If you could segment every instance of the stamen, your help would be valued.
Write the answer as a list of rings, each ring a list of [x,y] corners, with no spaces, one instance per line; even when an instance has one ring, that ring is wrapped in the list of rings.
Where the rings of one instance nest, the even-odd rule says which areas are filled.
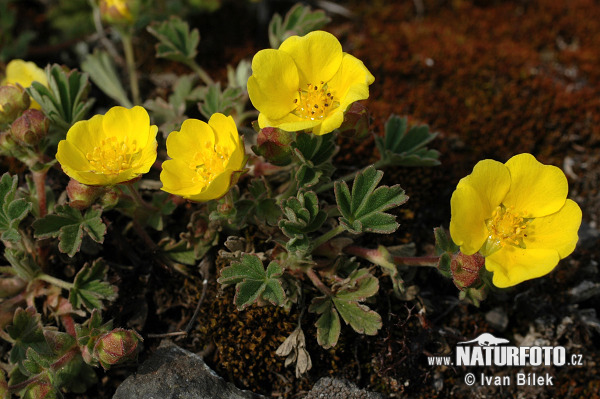
[[[320,85],[307,84],[307,90],[298,89],[298,98],[293,99],[294,104],[298,104],[296,106],[295,114],[304,119],[315,120],[320,120],[326,117],[330,110],[337,108],[340,104],[333,101],[333,96],[328,89],[327,84],[322,81]]]

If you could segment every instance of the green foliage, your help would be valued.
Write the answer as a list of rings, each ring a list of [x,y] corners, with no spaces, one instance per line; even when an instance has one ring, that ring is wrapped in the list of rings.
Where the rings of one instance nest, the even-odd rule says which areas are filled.
[[[71,257],[79,251],[84,235],[88,236],[95,241],[99,243],[103,242],[106,231],[106,226],[101,219],[102,209],[89,208],[83,215],[80,211],[65,205],[60,205],[55,207],[55,213],[48,215],[41,219],[36,220],[33,224],[35,235],[38,239],[54,237],[59,239],[59,250],[67,254]]]
[[[15,199],[15,195],[17,190],[18,176],[12,176],[8,173],[4,173],[0,179],[0,239],[3,241],[16,242],[20,241],[21,237],[18,228],[20,223],[27,215],[32,208],[32,204],[24,199]]]
[[[116,292],[115,287],[111,286],[108,282],[104,281],[107,273],[108,267],[101,258],[89,265],[87,262],[80,271],[76,274],[73,285],[70,291],[69,300],[74,309],[79,309],[83,306],[89,310],[98,309],[102,309],[102,301],[110,301],[116,299]]]
[[[34,349],[37,353],[46,355],[51,353],[50,349],[45,339],[41,322],[41,316],[36,312],[34,308],[30,307],[26,309],[18,308],[14,314],[13,323],[6,327],[8,334],[14,341],[13,346],[10,352],[10,363],[15,364],[22,362],[26,357],[26,353],[28,349]]]
[[[446,232],[443,227],[438,227],[434,229],[436,252],[440,257],[437,268],[444,276],[448,278],[452,278],[451,265],[452,255],[458,252],[459,248],[452,240]]]
[[[175,210],[176,206],[169,198],[169,194],[165,192],[159,191],[153,195],[152,200],[152,205],[155,209],[155,211],[151,213],[146,220],[146,224],[151,227],[158,231],[162,231],[164,226],[164,216],[168,216]]]
[[[193,61],[197,53],[196,49],[200,40],[200,35],[197,29],[189,30],[189,25],[178,17],[172,16],[169,20],[161,23],[154,23],[148,26],[147,30],[160,41],[156,46],[156,56],[160,58],[166,58],[177,62],[188,63]]]
[[[112,59],[106,51],[96,49],[93,54],[89,54],[81,64],[82,70],[89,74],[92,80],[100,90],[119,104],[130,109],[133,105],[129,99],[118,75]]]
[[[30,254],[26,252],[12,248],[6,248],[4,252],[4,256],[11,265],[13,270],[19,277],[28,282],[33,280],[38,275],[41,270]]]
[[[432,166],[439,165],[439,152],[435,150],[430,150],[425,146],[436,137],[439,133],[430,133],[427,125],[412,126],[409,130],[407,119],[392,114],[385,125],[385,137],[375,136],[375,142],[383,162],[387,165],[392,166]]]
[[[201,89],[199,109],[203,116],[204,116],[208,119],[215,113],[222,113],[228,116],[236,106],[243,93],[242,89],[237,87],[229,87],[222,91],[219,81],[216,83]]]
[[[321,28],[332,20],[321,10],[311,11],[310,7],[298,3],[291,8],[287,13],[283,20],[280,14],[275,14],[272,18],[269,24],[269,41],[272,48],[278,48],[283,41],[289,37],[294,35],[303,36],[310,32]]]
[[[323,211],[319,209],[319,204],[317,196],[313,191],[307,192],[299,192],[297,196],[283,201],[281,206],[284,216],[279,222],[279,227],[284,234],[291,239],[286,245],[290,252],[301,251],[307,251],[310,247],[309,233],[316,231],[321,227],[327,218],[327,214]]]
[[[258,256],[246,254],[242,256],[240,262],[232,262],[231,266],[224,268],[221,272],[218,282],[225,285],[232,284],[236,284],[236,292],[234,301],[238,309],[242,310],[254,303],[260,303],[269,302],[274,305],[282,306],[286,298],[281,279],[283,272],[283,268],[276,262],[270,262],[265,271],[262,261]]]
[[[340,181],[335,183],[335,195],[339,210],[341,214],[340,223],[348,231],[354,234],[365,232],[373,232],[383,234],[389,234],[395,231],[399,226],[394,216],[384,212],[390,209],[401,205],[407,201],[408,197],[404,194],[404,190],[398,185],[377,187],[384,173],[377,170],[372,166],[356,174],[351,193],[346,182]]]
[[[39,103],[44,113],[57,128],[62,131],[66,131],[75,123],[85,118],[92,106],[94,101],[93,99],[86,99],[90,88],[87,75],[81,73],[76,70],[67,70],[56,64],[46,67],[46,71],[48,82],[48,87],[43,86],[40,82],[33,82],[31,87],[27,88],[27,92],[33,99]]]
[[[310,134],[298,134],[296,140],[292,145],[298,164],[294,177],[299,187],[309,188],[323,182],[329,181],[329,177],[333,172],[333,167],[330,162],[337,149],[334,141],[335,137],[333,134],[318,136]]]

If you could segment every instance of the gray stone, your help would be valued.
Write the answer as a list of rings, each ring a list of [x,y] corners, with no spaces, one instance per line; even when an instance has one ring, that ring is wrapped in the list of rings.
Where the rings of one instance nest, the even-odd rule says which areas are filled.
[[[206,365],[201,357],[183,349],[168,341],[163,341],[155,353],[140,366],[137,373],[127,378],[117,389],[113,399],[264,399],[264,396],[240,390],[232,384],[225,381]]]
[[[381,394],[360,389],[352,383],[344,379],[325,377],[319,380],[313,387],[309,393],[303,399],[384,399],[385,397]]]

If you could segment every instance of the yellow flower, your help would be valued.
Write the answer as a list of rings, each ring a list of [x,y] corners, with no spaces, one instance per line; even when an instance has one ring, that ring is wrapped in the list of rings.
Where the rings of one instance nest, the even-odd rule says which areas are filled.
[[[530,154],[518,154],[504,164],[491,160],[480,161],[474,168],[472,173],[461,180],[451,198],[451,215],[450,230],[452,238],[464,254],[471,255],[479,251],[486,258],[485,267],[493,273],[493,284],[502,288],[512,286],[529,279],[540,277],[552,271],[559,261],[572,253],[578,240],[578,231],[582,216],[579,206],[573,201],[566,198],[568,191],[567,179],[562,171],[554,166],[541,164]]]
[[[360,60],[342,51],[341,45],[335,36],[323,31],[314,31],[302,37],[293,36],[285,40],[277,50],[269,49],[259,51],[254,57],[252,63],[253,74],[248,80],[247,86],[250,99],[254,106],[260,113],[258,119],[260,128],[275,127],[288,131],[310,130],[318,136],[331,132],[342,124],[345,111],[353,102],[369,98],[369,86],[375,79]]]
[[[130,0],[100,0],[100,9],[101,15],[107,22],[112,23],[124,23],[128,24],[134,21],[134,17],[132,13],[132,5],[135,9],[134,1]]]
[[[97,115],[86,121],[80,121],[74,124],[69,130],[65,140],[60,141],[56,157],[65,173],[72,178],[86,185],[115,185],[132,179],[149,171],[157,156],[157,144],[156,139],[157,129],[156,125],[151,126],[149,116],[146,110],[140,106],[136,106],[131,109],[118,106],[112,108],[104,115]]]
[[[219,198],[226,194],[234,183],[245,165],[246,160],[243,143],[239,135],[233,118],[217,113],[212,115],[208,123],[194,119],[184,121],[180,131],[171,132],[166,140],[167,152],[171,159],[164,162],[160,178],[163,184],[162,190],[185,198],[194,201],[206,201]]]
[[[28,62],[18,59],[16,59],[9,62],[6,69],[6,75],[2,82],[2,85],[12,84],[13,85],[18,84],[25,88],[30,87],[33,82],[36,81],[47,87],[48,85],[47,77],[45,71],[32,62]],[[30,107],[39,110],[41,109],[40,105],[32,99]]]

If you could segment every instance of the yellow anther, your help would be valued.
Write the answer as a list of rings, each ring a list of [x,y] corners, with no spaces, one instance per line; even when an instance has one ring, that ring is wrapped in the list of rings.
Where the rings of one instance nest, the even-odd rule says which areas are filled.
[[[517,213],[511,208],[507,208],[501,205],[496,208],[492,213],[492,217],[486,222],[489,234],[488,239],[492,242],[501,247],[503,247],[507,244],[518,246],[523,246],[523,240],[526,235],[527,222],[522,213]]]
[[[138,151],[137,146],[137,142],[134,140],[130,142],[126,136],[121,141],[115,137],[110,137],[102,140],[99,146],[94,147],[94,149],[86,154],[86,158],[92,167],[92,172],[109,175],[118,174],[132,167],[134,156]]]
[[[296,109],[295,113],[303,119],[318,120],[324,119],[331,110],[338,107],[339,103],[333,101],[333,95],[328,90],[327,85],[322,82],[320,85],[307,84],[307,90],[298,89],[299,98],[294,99],[293,101],[296,105]]]

